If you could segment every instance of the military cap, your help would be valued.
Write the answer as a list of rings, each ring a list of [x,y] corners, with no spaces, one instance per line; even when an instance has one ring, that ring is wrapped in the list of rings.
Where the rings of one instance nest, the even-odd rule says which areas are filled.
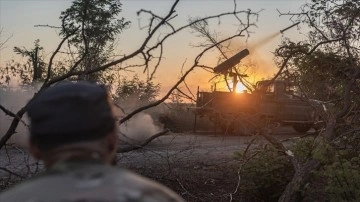
[[[38,93],[27,105],[27,112],[30,119],[30,141],[41,149],[46,150],[70,143],[93,140],[101,138],[105,136],[114,129],[115,124],[115,120],[109,100],[107,89],[102,85],[83,81],[79,82],[62,82],[46,89]]]

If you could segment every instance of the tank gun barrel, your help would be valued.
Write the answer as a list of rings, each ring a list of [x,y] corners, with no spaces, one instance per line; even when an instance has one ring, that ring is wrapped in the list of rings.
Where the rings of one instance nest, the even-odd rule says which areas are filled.
[[[224,73],[240,62],[240,60],[249,55],[249,50],[247,49],[245,49],[241,51],[223,62],[214,68],[214,72],[217,73]]]

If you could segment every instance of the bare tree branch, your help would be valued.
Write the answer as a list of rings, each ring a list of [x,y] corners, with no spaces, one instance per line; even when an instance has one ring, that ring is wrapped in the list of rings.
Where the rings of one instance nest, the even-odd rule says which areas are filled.
[[[124,153],[132,151],[138,149],[142,148],[147,145],[153,140],[159,137],[164,135],[169,132],[169,130],[166,130],[162,131],[153,135],[152,135],[140,144],[138,145],[132,145],[129,147],[123,148],[119,148],[117,149],[117,153]]]
[[[22,179],[26,178],[25,177],[14,172],[13,172],[10,170],[6,168],[2,167],[0,167],[0,170],[2,170],[9,173],[9,174],[13,175]]]
[[[48,24],[43,25],[39,24],[40,25],[34,25],[34,27],[43,27],[50,28],[61,29],[62,27],[50,25]]]
[[[40,90],[41,91],[55,83],[76,75],[86,75],[105,70],[116,65],[120,64],[141,54],[144,55],[145,65],[153,58],[159,58],[151,75],[155,74],[157,68],[161,61],[162,55],[162,46],[166,40],[175,34],[190,27],[195,23],[202,21],[213,19],[218,19],[224,16],[235,15],[242,13],[247,13],[247,15],[255,15],[257,14],[250,11],[238,11],[223,13],[216,15],[205,17],[205,18],[196,20],[186,25],[180,26],[178,29],[171,25],[170,20],[174,19],[175,8],[180,0],[176,0],[168,12],[165,17],[151,16],[153,17],[149,24],[148,35],[136,50],[131,53],[114,60],[95,68],[83,70],[75,70],[85,58],[87,54],[83,54],[81,58],[75,62],[68,72],[62,75],[52,78],[48,72],[51,72],[52,64],[56,54],[58,53],[63,44],[71,35],[71,34],[64,38],[62,40],[50,59],[46,81],[42,86]],[[240,30],[238,34],[219,41],[219,42],[203,50],[196,58],[193,65],[181,77],[168,92],[164,97],[157,101],[148,105],[135,110],[119,121],[122,123],[130,119],[134,115],[141,111],[157,105],[161,103],[167,99],[173,90],[177,89],[179,84],[182,83],[190,72],[199,65],[199,61],[201,58],[207,51],[220,44],[230,40],[236,37],[242,36],[242,33],[252,24],[247,24],[244,29]],[[19,121],[17,118],[13,120],[11,125],[6,133],[0,141],[0,149],[4,146],[6,142],[14,133]],[[151,45],[150,42],[163,26],[170,26],[172,31],[158,39],[158,41]],[[26,111],[26,105],[20,110],[16,114],[20,119]],[[157,49],[161,51],[157,57],[152,57],[152,51]],[[139,14],[144,13],[152,14],[153,13],[142,10],[137,13]],[[86,43],[86,35],[83,39],[84,43]]]
[[[28,126],[27,123],[22,120],[21,117],[18,117],[17,114],[16,114],[11,111],[7,109],[3,106],[0,104],[0,109],[7,115],[11,117],[15,118],[19,120],[26,126]]]
[[[12,35],[8,36],[4,41],[0,41],[0,50],[3,50],[5,48],[5,44],[14,36]],[[0,31],[0,38],[1,40],[1,36],[3,33],[3,28],[1,28]]]

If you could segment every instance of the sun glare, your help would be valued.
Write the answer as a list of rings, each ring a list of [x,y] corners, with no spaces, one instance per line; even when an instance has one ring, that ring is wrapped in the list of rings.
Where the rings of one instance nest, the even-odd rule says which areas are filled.
[[[248,90],[247,89],[242,83],[237,83],[236,92],[237,93],[243,93],[244,90]]]

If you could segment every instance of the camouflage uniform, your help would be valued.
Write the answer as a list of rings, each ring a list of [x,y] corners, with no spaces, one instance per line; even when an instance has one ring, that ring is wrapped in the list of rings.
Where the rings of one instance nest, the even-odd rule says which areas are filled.
[[[101,164],[102,163],[93,161],[81,162],[80,161],[55,164],[53,167],[43,174],[19,185],[0,194],[0,201],[3,202],[116,202],[171,202],[184,201],[175,193],[166,187],[148,179],[141,177],[127,170]]]

